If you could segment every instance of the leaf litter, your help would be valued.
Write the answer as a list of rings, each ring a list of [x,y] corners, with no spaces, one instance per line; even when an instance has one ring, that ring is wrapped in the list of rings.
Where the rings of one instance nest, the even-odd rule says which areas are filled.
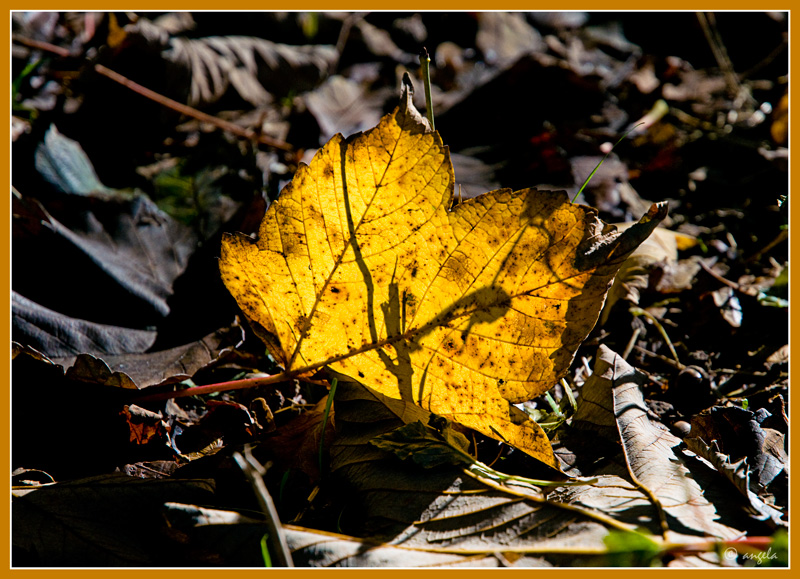
[[[788,519],[787,337],[785,333],[788,272],[782,110],[780,15],[754,14],[743,37],[754,39],[743,54],[727,33],[742,25],[733,15],[659,15],[667,21],[689,18],[724,35],[730,52],[710,51],[702,33],[677,57],[658,56],[659,36],[642,37],[635,15],[557,14],[264,14],[231,28],[200,13],[150,20],[133,14],[15,16],[15,61],[33,64],[14,84],[14,304],[13,421],[15,565],[263,565],[264,518],[259,499],[230,455],[248,443],[262,464],[297,566],[745,565],[770,563]],[[412,71],[422,42],[432,54],[433,106],[447,149],[433,142],[456,166],[443,172],[450,193],[437,204],[438,239],[446,239],[446,212],[494,215],[481,199],[505,204],[531,183],[544,183],[532,197],[556,199],[561,188],[573,194],[608,142],[642,119],[653,118],[630,135],[584,190],[604,222],[637,221],[654,200],[669,201],[671,214],[620,267],[601,314],[599,304],[542,386],[515,395],[489,423],[420,399],[419,392],[439,389],[419,362],[426,338],[440,331],[462,340],[501,323],[504,306],[476,312],[502,294],[475,292],[475,306],[420,301],[400,256],[366,251],[387,241],[402,249],[405,231],[394,222],[370,242],[347,243],[347,225],[338,246],[366,258],[340,288],[352,292],[368,270],[375,287],[360,334],[365,352],[337,349],[349,334],[334,326],[341,303],[320,310],[331,318],[294,323],[297,336],[317,346],[285,351],[261,319],[230,325],[239,309],[220,283],[215,262],[223,232],[241,231],[255,238],[265,199],[276,213],[290,177],[298,181],[326,155],[338,167],[332,146],[308,155],[334,133],[367,130],[396,105],[396,79]],[[167,535],[169,543],[133,542],[78,492],[69,507],[83,514],[91,545],[131,544],[130,550],[43,549],[25,530],[35,520],[19,500],[84,483],[108,505],[101,479],[115,470],[152,490],[139,528]],[[74,35],[74,48],[93,41],[115,49],[100,53],[103,64],[264,135],[255,146],[147,104],[137,93],[83,73],[65,94],[53,66],[75,66],[58,46]],[[144,270],[125,230],[143,234],[155,221],[137,221],[136,203],[158,222]],[[214,481],[204,498],[163,492],[157,483],[192,479]],[[176,72],[165,85],[135,71],[143,56]],[[408,380],[410,398],[367,390],[375,374],[384,385]],[[169,399],[200,385],[250,384],[251,388]],[[349,113],[337,126],[337,96],[365,103],[365,117]],[[729,56],[736,70],[759,65],[738,78],[697,54]],[[167,230],[185,232],[177,262],[165,256]],[[119,118],[117,147],[107,147],[108,128],[96,118]],[[462,253],[476,262],[493,241],[486,235]],[[508,434],[521,427],[541,443],[531,459],[531,448]],[[424,308],[445,313],[422,331],[415,318]],[[491,374],[493,392],[511,392],[510,374]],[[520,80],[532,77],[542,87],[535,107]],[[340,380],[331,411],[325,414],[327,384]],[[454,367],[468,360],[466,354],[428,359]],[[359,160],[357,135],[341,142]],[[61,517],[43,494],[40,513]],[[54,51],[55,61],[36,64],[39,50]],[[736,548],[738,560],[719,557],[721,546]],[[775,201],[751,196],[754,189],[775,192]],[[503,367],[495,353],[478,361]],[[160,272],[148,282],[136,271]],[[29,111],[49,111],[45,123]],[[548,421],[544,432],[528,416]],[[134,489],[119,486],[122,502]],[[460,381],[476,385],[474,371]],[[281,70],[267,63],[276,54]]]

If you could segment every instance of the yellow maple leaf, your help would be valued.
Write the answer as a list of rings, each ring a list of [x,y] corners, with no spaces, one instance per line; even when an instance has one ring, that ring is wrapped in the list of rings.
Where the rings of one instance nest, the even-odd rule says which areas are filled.
[[[293,179],[265,214],[257,241],[243,235],[224,236],[220,264],[222,279],[277,361],[288,371],[301,373],[325,366],[387,396],[409,402],[520,449],[558,469],[546,434],[512,403],[526,401],[548,390],[565,374],[578,346],[594,326],[610,283],[621,262],[666,215],[666,206],[655,205],[642,221],[622,234],[598,220],[595,210],[570,203],[565,192],[541,192],[534,189],[492,191],[453,206],[454,174],[448,150],[412,105],[410,92],[405,90],[401,105],[370,130],[347,139],[335,135]]]

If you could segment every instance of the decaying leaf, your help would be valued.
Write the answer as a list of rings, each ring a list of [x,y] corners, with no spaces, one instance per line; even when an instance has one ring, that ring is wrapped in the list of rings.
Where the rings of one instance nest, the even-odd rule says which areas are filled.
[[[51,125],[45,134],[44,141],[38,145],[35,154],[35,166],[38,172],[52,185],[59,190],[67,194],[88,195],[97,192],[112,193],[99,179],[88,157],[78,142],[61,134],[55,125]]]
[[[334,47],[325,45],[313,45],[299,46],[276,43],[266,39],[246,36],[217,36],[198,38],[171,35],[184,31],[168,25],[163,19],[152,21],[139,17],[136,22],[125,26],[120,35],[120,42],[129,53],[138,51],[139,58],[160,51],[167,67],[169,86],[181,100],[192,106],[202,107],[216,102],[232,90],[253,106],[262,106],[271,102],[274,95],[286,95],[290,87],[297,90],[307,90],[314,87],[325,78],[331,65],[339,57]]]
[[[166,430],[167,426],[163,419],[162,413],[150,411],[135,405],[126,405],[120,414],[124,417],[128,425],[130,433],[130,442],[140,445],[146,444],[156,439],[162,438],[166,438]]]
[[[498,567],[508,563],[508,559],[499,553],[475,553],[441,552],[385,544],[381,542],[286,524],[283,528],[295,567],[433,567],[437,568],[458,567]],[[227,566],[261,566],[259,543],[266,527],[264,522],[235,512],[177,503],[166,503],[165,515],[176,538],[211,564]],[[519,566],[549,566],[543,559],[531,557],[521,559],[509,556]]]
[[[35,303],[70,317],[97,323],[141,329],[158,324],[171,312],[168,302],[173,293],[173,283],[184,272],[197,245],[197,237],[190,228],[179,223],[162,211],[150,198],[143,194],[88,192],[84,190],[81,194],[54,194],[47,204],[23,195],[13,195],[12,201],[14,208],[13,230],[15,241],[13,255],[14,290]],[[67,355],[85,351],[81,339],[74,345],[65,340],[60,352],[45,350],[46,355]],[[43,318],[45,329],[65,322],[46,320],[50,313],[38,310],[34,317]],[[81,284],[57,283],[65,280],[82,280]],[[126,353],[127,349],[105,353]],[[36,327],[25,330],[36,332]],[[76,177],[65,182],[77,181]]]
[[[321,129],[320,144],[338,132],[352,133],[367,129],[378,122],[382,112],[383,96],[380,92],[376,95],[369,95],[364,86],[358,82],[339,75],[335,75],[328,78],[319,88],[304,95],[306,105],[317,121]]]
[[[762,408],[756,413],[741,408],[715,406],[693,417],[690,437],[699,439],[710,446],[716,445],[715,451],[727,456],[729,462],[736,463],[743,458],[747,459],[747,469],[751,476],[751,490],[760,494],[767,492],[771,484],[787,469],[788,457],[788,450],[786,442],[788,423],[783,415],[782,400],[776,400],[778,413],[776,417],[766,408]]]
[[[690,468],[692,459],[680,451],[681,440],[672,434],[661,424],[650,419],[640,387],[644,382],[644,376],[606,346],[600,345],[593,374],[582,387],[581,398],[574,420],[575,427],[599,431],[605,436],[615,436],[621,441],[628,474],[636,487],[647,495],[652,503],[649,515],[650,520],[656,520],[660,510],[663,514],[665,523],[671,531],[686,534],[698,533],[723,539],[733,539],[739,531],[720,522],[719,509],[704,495],[704,491],[698,482],[698,475]]]
[[[758,495],[750,489],[751,470],[745,458],[733,463],[729,457],[719,451],[718,445],[714,441],[710,445],[705,443],[702,438],[696,437],[685,438],[688,448],[698,455],[709,461],[722,475],[732,483],[735,487],[747,500],[754,517],[768,522],[776,527],[786,526],[786,522],[782,520],[783,513],[779,510],[761,500]]]
[[[178,383],[190,378],[197,372],[215,363],[219,363],[221,358],[242,342],[243,332],[239,324],[221,329],[191,343],[156,352],[143,352],[148,345],[141,347],[142,352],[102,355],[93,348],[87,348],[88,352],[72,355],[48,357],[31,346],[12,342],[14,359],[21,354],[25,354],[38,361],[55,366],[64,371],[67,379],[92,384],[131,389],[141,389],[154,386],[162,386]],[[79,330],[85,326],[93,330],[89,337],[97,336],[100,346],[110,343],[108,336],[125,335],[126,330],[134,339],[138,335],[134,330],[102,326],[74,320]],[[100,331],[108,327],[107,335]]]
[[[119,474],[112,474],[46,486],[36,489],[14,490],[11,509],[13,526],[14,566],[27,566],[31,560],[38,566],[134,566],[165,565],[171,558],[160,532],[153,530],[164,524],[160,511],[162,504],[169,501],[197,502],[202,503],[212,499],[214,492],[214,482],[205,480],[144,480]]]
[[[462,567],[499,567],[501,562],[490,554],[466,554],[429,552],[424,550],[371,543],[358,538],[294,527],[287,527],[287,538],[296,565],[307,567],[434,567],[439,568]]]
[[[223,240],[220,268],[225,283],[274,356],[287,371],[299,373],[326,366],[393,398],[402,399],[518,448],[552,466],[556,465],[547,437],[537,425],[511,404],[529,399],[549,389],[566,371],[577,348],[595,324],[609,284],[621,263],[666,215],[666,205],[654,205],[641,221],[621,234],[601,222],[591,208],[571,204],[564,192],[496,190],[453,206],[453,171],[448,149],[414,108],[410,91],[405,89],[401,105],[373,129],[346,140],[337,134],[318,152],[309,166],[302,166],[263,219],[257,241],[243,235],[227,235]]]
[[[311,88],[323,80],[337,55],[332,46],[293,46],[275,43],[262,38],[235,36],[193,39],[177,37],[170,39],[169,48],[163,55],[178,67],[184,67],[191,72],[191,91],[188,101],[193,106],[217,101],[232,86],[242,98],[256,106],[272,102],[271,93],[285,94],[285,87],[291,86],[301,90]]]
[[[324,397],[321,401],[286,424],[282,425],[271,439],[271,444],[265,446],[260,449],[266,452],[265,460],[271,462],[280,470],[287,471],[294,469],[304,473],[312,480],[317,481],[320,477],[320,458],[319,453],[321,441],[324,446],[324,451],[328,451],[331,442],[335,437],[334,427],[335,413],[330,410],[327,422],[323,422],[327,397]],[[325,435],[323,440],[322,433],[324,427]]]
[[[605,324],[614,305],[621,299],[639,305],[640,291],[647,288],[650,282],[650,272],[659,265],[663,268],[662,282],[660,290],[676,291],[690,286],[695,274],[702,268],[698,261],[690,259],[678,263],[678,251],[691,247],[697,242],[695,238],[665,228],[659,227],[627,258],[620,268],[608,293],[607,299],[601,315],[600,323]],[[617,224],[620,229],[630,227],[633,223]],[[663,277],[669,277],[669,283],[664,283]]]
[[[92,322],[67,316],[40,305],[12,290],[12,340],[38,351],[42,356],[49,355],[55,357],[77,355],[81,353],[99,355],[109,353],[121,355],[132,352],[143,352],[155,343],[157,335],[156,330],[140,330]]]
[[[526,21],[525,13],[509,12],[495,12],[489,11],[477,13],[478,31],[476,37],[476,44],[483,54],[487,62],[508,65],[524,54],[532,52],[543,52],[547,49],[540,33]]]

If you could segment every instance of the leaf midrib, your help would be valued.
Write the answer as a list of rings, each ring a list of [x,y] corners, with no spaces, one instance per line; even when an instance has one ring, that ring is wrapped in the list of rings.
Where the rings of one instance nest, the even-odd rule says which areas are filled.
[[[390,162],[386,164],[386,167],[380,181],[374,184],[376,193],[368,202],[359,220],[358,224],[354,224],[352,234],[348,237],[343,237],[343,248],[337,257],[331,270],[325,278],[322,288],[316,294],[314,303],[306,317],[309,323],[301,330],[301,334],[297,341],[293,352],[287,363],[287,370],[291,368],[300,352],[304,341],[307,337],[311,326],[310,322],[315,315],[327,288],[341,264],[348,248],[353,245],[359,228],[377,196],[377,190],[386,175],[399,143],[399,137],[395,142],[390,155]],[[345,192],[347,188],[347,151],[348,141],[338,134],[342,185]],[[312,262],[309,245],[306,240],[306,250],[310,266]],[[319,198],[319,187],[317,187],[318,201],[322,208],[322,204]],[[292,273],[292,278],[296,291],[298,288]],[[347,229],[342,228],[340,216],[340,228],[348,233]],[[348,203],[349,199],[343,199],[343,203]],[[321,212],[324,221],[325,213]],[[301,211],[304,206],[301,201]]]

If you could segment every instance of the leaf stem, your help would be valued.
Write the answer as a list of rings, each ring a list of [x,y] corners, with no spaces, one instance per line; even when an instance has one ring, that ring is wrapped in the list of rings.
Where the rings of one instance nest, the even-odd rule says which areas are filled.
[[[604,156],[585,180],[580,188],[573,198],[571,203],[574,203],[596,172],[615,148],[624,139],[637,127],[645,123],[641,122],[632,127],[622,135],[619,139]]]
[[[569,403],[573,413],[577,410],[577,403],[572,392],[571,388],[567,382],[563,377],[561,380],[561,384],[565,394],[569,402]]]
[[[509,475],[496,470],[492,468],[484,463],[477,460],[469,453],[448,441],[439,433],[437,437],[441,443],[445,445],[462,458],[464,462],[468,465],[467,470],[481,477],[485,477],[503,483],[516,483],[520,486],[531,487],[535,490],[541,490],[536,487],[559,486],[571,486],[592,485],[598,482],[598,478],[580,478],[572,477],[565,481],[557,481],[538,479],[534,479],[513,475]]]
[[[338,377],[333,377],[325,408],[323,416],[319,448],[319,457],[318,455],[320,476],[323,470],[323,452],[324,448],[325,432],[328,421],[330,409],[331,409],[338,383]]]
[[[645,535],[633,526],[615,519],[598,511],[586,509],[575,505],[549,500],[545,498],[516,490],[506,485],[501,484],[491,479],[481,475],[468,469],[463,469],[466,474],[488,486],[497,490],[542,504],[547,504],[559,509],[565,510],[576,513],[621,531]]]
[[[534,479],[513,475],[509,475],[496,470],[479,461],[473,459],[471,464],[467,469],[479,476],[484,477],[504,483],[515,483],[519,486],[530,487],[537,487],[578,486],[592,485],[598,482],[598,478],[590,478],[582,479],[574,478],[564,481],[554,481],[550,480]]]
[[[187,388],[183,390],[145,394],[137,391],[131,394],[131,401],[135,403],[163,401],[170,399],[228,391],[270,385],[310,375],[315,371],[339,361],[359,355],[405,339],[413,338],[417,334],[425,330],[424,326],[420,328],[413,328],[407,332],[393,335],[381,340],[364,344],[343,354],[336,355],[321,361],[276,374],[262,377],[237,380]],[[475,310],[465,310],[461,317],[471,316]]]
[[[646,310],[639,307],[634,306],[630,308],[630,313],[635,316],[643,316],[649,319],[657,329],[665,341],[673,357],[679,368],[683,369],[685,367],[681,362],[673,345],[665,329],[655,316]]]
[[[423,79],[425,93],[427,117],[432,131],[435,131],[434,115],[433,111],[431,94],[430,71],[430,58],[426,48],[424,46],[419,56]]]
[[[181,390],[154,393],[137,396],[135,392],[131,401],[137,404],[142,403],[164,401],[170,399],[200,395],[212,394],[214,393],[274,384],[286,381],[296,377],[301,373],[295,371],[291,372],[283,372],[278,374],[255,378],[250,378],[191,387]]]
[[[553,413],[554,414],[559,417],[563,417],[563,413],[552,397],[549,391],[545,392],[544,396]]]

